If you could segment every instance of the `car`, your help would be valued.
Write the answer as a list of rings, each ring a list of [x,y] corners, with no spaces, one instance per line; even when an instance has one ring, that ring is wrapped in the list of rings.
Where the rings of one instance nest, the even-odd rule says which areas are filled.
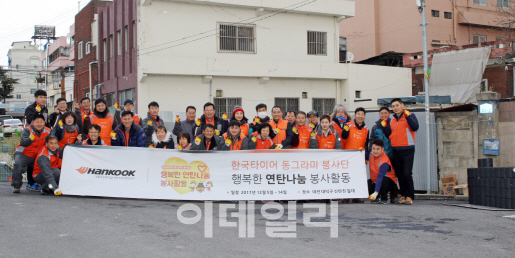
[[[8,119],[12,119],[14,118],[10,115],[0,115],[0,125],[2,125],[4,120]]]
[[[3,124],[0,126],[3,128],[3,132],[6,133],[14,133],[17,131],[23,131],[24,127],[24,124],[18,119],[5,119],[7,120],[3,120]]]

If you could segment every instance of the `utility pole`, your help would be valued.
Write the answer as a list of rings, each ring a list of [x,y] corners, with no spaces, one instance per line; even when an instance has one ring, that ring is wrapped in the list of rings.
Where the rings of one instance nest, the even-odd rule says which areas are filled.
[[[421,26],[422,26],[423,48],[423,54],[424,76],[425,105],[426,131],[426,168],[426,172],[427,180],[426,182],[427,194],[431,194],[431,180],[430,182],[431,174],[431,151],[430,122],[430,110],[428,80],[429,76],[428,71],[428,64],[427,41],[427,35],[426,31],[427,26],[426,17],[426,9],[425,0],[416,0],[417,4],[421,12],[421,17],[422,21]]]

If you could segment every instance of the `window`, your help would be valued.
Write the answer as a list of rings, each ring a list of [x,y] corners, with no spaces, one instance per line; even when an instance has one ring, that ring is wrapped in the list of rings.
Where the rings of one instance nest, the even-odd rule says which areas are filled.
[[[497,0],[497,7],[502,8],[509,8],[509,0]]]
[[[484,92],[488,91],[488,81],[487,79],[483,79],[480,85],[480,92]]]
[[[326,32],[322,32],[308,31],[307,34],[307,39],[308,55],[327,55],[327,34]]]
[[[16,99],[21,99],[21,94],[16,94]]]
[[[473,2],[474,4],[486,6],[487,4],[487,0],[473,0]]]
[[[108,107],[112,107],[116,101],[115,100],[115,94],[113,93],[106,93],[108,94],[104,94],[104,99],[106,100],[107,106]]]
[[[255,29],[255,25],[251,24],[225,24],[221,23],[223,24],[219,24],[219,31],[218,36],[219,42],[218,51],[221,52],[252,53],[256,53],[256,48]]]
[[[113,58],[114,56],[114,38],[112,34],[110,36],[110,50],[109,48],[110,54],[110,58]]]
[[[105,37],[103,40],[103,48],[104,58],[104,62],[107,62],[107,44],[106,40],[107,41]]]
[[[485,43],[487,38],[486,39],[486,35],[473,35],[472,40],[472,44]]]
[[[361,91],[355,91],[355,98],[359,99],[360,97],[361,99]]]
[[[234,110],[235,106],[241,106],[242,100],[241,98],[214,98],[214,102],[216,114],[216,116],[221,117],[222,117],[223,113],[227,113],[229,117],[233,110]]]
[[[332,113],[335,105],[335,99],[333,98],[313,98],[312,101],[312,109],[318,112],[319,115],[327,114]]]
[[[34,93],[38,90],[36,89],[31,89],[30,92],[30,94],[36,94]]]
[[[86,45],[85,51],[86,55],[90,54],[91,48],[91,42],[87,42]]]
[[[345,37],[339,37],[339,47],[340,59],[340,63],[343,63],[347,61],[347,38]]]
[[[122,45],[121,30],[118,30],[117,33],[117,55],[121,55],[122,53]]]
[[[444,12],[444,18],[447,19],[452,19],[452,13],[450,12]]]
[[[283,118],[285,114],[286,116],[286,112],[289,111],[293,111],[298,112],[299,110],[299,99],[297,98],[275,98],[274,106],[279,106],[283,112]],[[271,108],[270,111],[271,112],[272,112]]]
[[[136,48],[137,40],[137,29],[135,21],[133,21],[133,48]]]
[[[79,42],[78,45],[78,59],[82,59],[83,57],[83,42]]]
[[[127,52],[129,49],[129,31],[128,26],[125,26],[125,30],[124,31],[125,35],[124,40],[125,38],[125,51]]]
[[[432,10],[432,17],[439,17],[439,11],[437,10]]]
[[[134,103],[135,101],[135,89],[131,89],[127,90],[119,91],[119,103],[123,103],[128,99],[133,101]]]

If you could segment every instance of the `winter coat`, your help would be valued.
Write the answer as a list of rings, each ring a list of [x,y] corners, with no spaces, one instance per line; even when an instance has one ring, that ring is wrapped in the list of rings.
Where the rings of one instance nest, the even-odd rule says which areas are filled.
[[[175,146],[173,138],[171,132],[168,131],[163,141],[159,141],[159,140],[155,131],[152,136],[152,143],[150,146],[154,148],[173,149],[175,148]]]
[[[143,129],[146,135],[146,144],[147,148],[151,143],[152,145],[152,135],[155,131],[155,129],[159,126],[164,126],[164,122],[159,116],[153,117],[152,116],[149,111],[148,113],[147,111],[147,117],[143,119],[142,123],[143,125]]]
[[[111,146],[116,146],[139,147],[145,147],[146,141],[146,137],[145,133],[141,127],[133,122],[133,123],[130,129],[127,138],[125,127],[123,124],[118,126],[114,131],[116,134],[116,139],[111,139]]]

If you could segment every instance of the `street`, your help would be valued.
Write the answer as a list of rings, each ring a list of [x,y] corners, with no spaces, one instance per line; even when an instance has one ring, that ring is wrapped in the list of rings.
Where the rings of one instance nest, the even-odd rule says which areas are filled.
[[[13,194],[8,182],[0,183],[1,230],[0,247],[0,257],[25,257],[34,255],[45,257],[176,257],[180,256],[199,257],[261,257],[265,256],[276,257],[445,257],[453,256],[468,257],[513,257],[515,250],[513,237],[515,232],[515,219],[502,217],[515,214],[514,212],[476,210],[442,205],[451,201],[417,201],[411,206],[406,205],[338,204],[338,238],[330,238],[330,228],[305,227],[302,220],[304,209],[299,203],[296,213],[296,238],[272,238],[267,236],[265,224],[268,220],[261,215],[260,208],[263,204],[255,203],[255,238],[239,238],[237,227],[220,227],[218,205],[231,203],[213,203],[213,238],[204,238],[204,216],[197,224],[187,225],[179,222],[177,212],[181,205],[188,203],[203,207],[203,202],[162,201],[62,196],[45,196],[22,189],[22,194]],[[193,217],[195,212],[183,212],[184,217]],[[288,213],[287,209],[279,221],[286,221]],[[237,218],[229,218],[228,222],[236,222]],[[328,221],[328,217],[317,220]],[[288,204],[282,204],[286,209]]]

